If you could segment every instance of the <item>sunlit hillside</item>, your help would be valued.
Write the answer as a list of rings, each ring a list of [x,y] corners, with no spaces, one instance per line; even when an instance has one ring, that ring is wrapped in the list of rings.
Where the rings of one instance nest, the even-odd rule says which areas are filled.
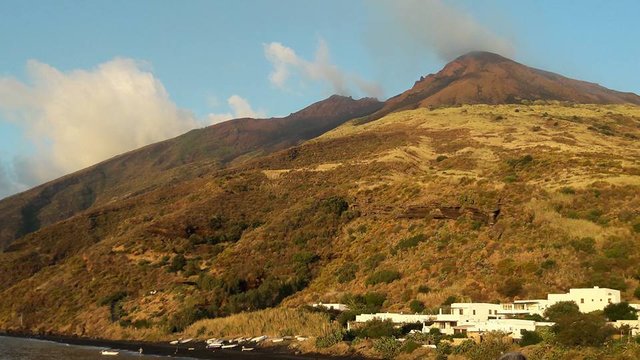
[[[407,311],[415,298],[434,308],[451,296],[466,300],[487,301],[539,296],[573,286],[598,285],[623,290],[623,298],[631,300],[638,283],[640,219],[640,107],[616,105],[522,104],[493,106],[477,105],[403,111],[360,126],[357,119],[306,143],[273,154],[246,160],[226,169],[203,165],[195,175],[82,213],[16,240],[0,257],[0,323],[2,328],[60,332],[94,336],[168,338],[202,317],[216,317],[269,307],[296,307],[315,301],[339,301],[347,294],[377,292],[386,294],[386,310]]]

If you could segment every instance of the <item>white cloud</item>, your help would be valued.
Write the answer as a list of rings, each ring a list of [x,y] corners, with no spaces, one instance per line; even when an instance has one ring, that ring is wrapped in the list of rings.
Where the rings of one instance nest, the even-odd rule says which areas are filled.
[[[214,124],[233,119],[238,118],[264,118],[267,114],[261,110],[257,111],[253,109],[247,100],[243,98],[238,95],[233,95],[227,99],[227,103],[231,110],[231,112],[221,113],[213,113],[208,115],[209,123]]]
[[[0,111],[10,121],[18,122],[26,131],[26,137],[33,147],[34,154],[14,162],[13,169],[19,182],[31,186],[91,165],[120,153],[181,134],[199,125],[191,113],[180,109],[171,101],[162,83],[140,63],[130,59],[118,58],[99,65],[96,69],[64,72],[42,62],[31,60],[27,63],[28,84],[12,78],[0,78]]]
[[[296,54],[294,50],[278,42],[274,42],[264,45],[265,57],[273,64],[273,69],[269,76],[271,83],[280,89],[285,89],[290,78],[297,76],[301,82],[317,82],[324,83],[333,94],[352,95],[354,90],[367,96],[382,97],[381,87],[376,83],[367,81],[357,75],[344,72],[331,62],[329,49],[327,43],[320,38],[313,61],[306,60]]]
[[[381,27],[387,32],[386,38],[379,37],[374,43],[378,46],[396,45],[401,44],[410,47],[417,45],[435,51],[441,59],[447,61],[471,51],[491,51],[506,56],[512,56],[514,52],[513,44],[503,36],[496,34],[473,18],[470,14],[459,8],[448,4],[441,0],[379,0],[370,2],[380,11],[382,18],[392,22]],[[379,33],[380,24],[372,24],[374,32]],[[400,34],[389,34],[397,29],[401,29]],[[408,48],[406,52],[411,53],[413,49]],[[387,46],[385,51],[390,51]]]

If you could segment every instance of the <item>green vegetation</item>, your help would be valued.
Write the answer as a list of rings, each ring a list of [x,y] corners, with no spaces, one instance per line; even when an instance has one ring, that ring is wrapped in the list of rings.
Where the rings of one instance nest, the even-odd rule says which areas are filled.
[[[336,276],[339,283],[345,283],[353,280],[356,278],[356,274],[358,270],[358,266],[356,264],[352,263],[347,263],[340,267],[336,272]]]
[[[409,306],[412,312],[415,313],[420,313],[424,311],[425,310],[425,306],[423,302],[418,300],[414,300],[410,302]]]
[[[400,272],[393,270],[381,270],[376,272],[369,276],[366,280],[366,285],[375,285],[383,283],[387,284],[397,280],[401,278]]]
[[[603,311],[604,315],[609,321],[626,320],[637,320],[638,318],[636,309],[630,306],[628,302],[622,302],[614,304],[610,304],[605,307]]]
[[[401,240],[395,247],[396,250],[403,250],[417,246],[418,244],[427,240],[426,236],[423,234],[418,234]]]

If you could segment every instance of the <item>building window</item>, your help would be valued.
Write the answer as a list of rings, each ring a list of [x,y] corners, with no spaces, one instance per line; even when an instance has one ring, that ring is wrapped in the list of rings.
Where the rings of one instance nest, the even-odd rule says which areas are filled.
[[[460,309],[459,312],[460,315],[463,315],[463,309]]]
[[[473,312],[473,315],[476,315],[476,310],[471,311]]]
[[[584,298],[581,298],[580,301],[582,303],[584,303]]]
[[[610,298],[608,300],[609,305],[610,304],[612,303],[612,302]]]

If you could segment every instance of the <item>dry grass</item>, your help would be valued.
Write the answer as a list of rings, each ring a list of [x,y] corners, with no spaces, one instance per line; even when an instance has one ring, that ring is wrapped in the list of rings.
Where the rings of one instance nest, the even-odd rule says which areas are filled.
[[[320,336],[336,325],[330,323],[329,318],[325,314],[306,311],[301,309],[275,308],[252,312],[242,313],[222,318],[201,320],[193,324],[185,330],[183,337],[218,337],[223,338],[245,336],[256,336],[265,335],[274,337],[299,335],[308,336]]]

